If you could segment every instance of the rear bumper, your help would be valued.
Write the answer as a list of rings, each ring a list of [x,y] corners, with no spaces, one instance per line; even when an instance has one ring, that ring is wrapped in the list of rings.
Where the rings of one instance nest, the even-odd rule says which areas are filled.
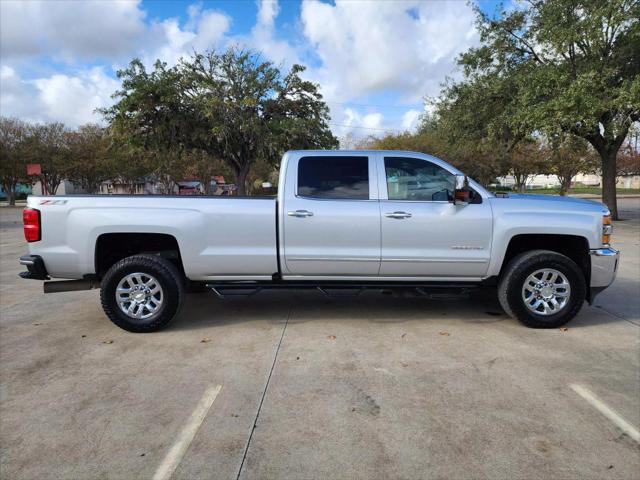
[[[620,255],[620,252],[610,247],[606,247],[598,249],[594,249],[590,251],[591,263],[590,302],[594,300],[595,296],[608,287],[614,280],[617,273]]]
[[[20,264],[26,266],[28,271],[23,272],[19,273],[19,277],[26,279],[44,280],[48,280],[49,276],[43,261],[41,257],[37,255],[25,255],[20,257]]]

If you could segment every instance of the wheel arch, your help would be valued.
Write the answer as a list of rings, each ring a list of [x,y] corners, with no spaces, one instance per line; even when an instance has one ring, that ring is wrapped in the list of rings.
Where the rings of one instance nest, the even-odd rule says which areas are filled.
[[[177,239],[172,235],[164,233],[136,232],[103,233],[97,237],[95,246],[94,261],[96,276],[101,279],[110,268],[121,259],[134,255],[143,254],[151,254],[158,255],[172,262],[184,276],[185,272]]]
[[[591,269],[589,250],[589,240],[585,237],[575,235],[553,234],[519,234],[510,238],[500,269],[499,274],[501,278],[506,267],[513,258],[522,253],[533,250],[549,250],[563,255],[574,261],[582,271],[587,285],[589,285]]]

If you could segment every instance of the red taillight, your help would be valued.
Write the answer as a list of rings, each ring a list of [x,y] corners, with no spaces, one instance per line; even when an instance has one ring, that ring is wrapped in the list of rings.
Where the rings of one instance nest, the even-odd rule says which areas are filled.
[[[41,240],[40,210],[27,208],[22,211],[23,213],[24,234],[27,242],[33,242]]]

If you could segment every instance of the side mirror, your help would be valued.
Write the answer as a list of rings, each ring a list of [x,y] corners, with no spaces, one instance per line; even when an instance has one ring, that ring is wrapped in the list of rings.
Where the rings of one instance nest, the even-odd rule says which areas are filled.
[[[468,177],[465,175],[458,175],[458,173],[455,177],[454,204],[459,205],[465,205],[469,203],[470,199],[470,194]]]

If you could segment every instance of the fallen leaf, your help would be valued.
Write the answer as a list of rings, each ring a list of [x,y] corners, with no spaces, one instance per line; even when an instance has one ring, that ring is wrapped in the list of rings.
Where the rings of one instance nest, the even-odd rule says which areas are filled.
[[[565,332],[569,331],[568,330],[568,328],[566,327],[562,327],[561,326],[560,331]]]
[[[408,363],[402,362],[401,363],[402,367],[407,367],[408,365]]]
[[[439,334],[439,335],[444,336],[450,336],[449,332],[444,331],[440,331]]]
[[[336,340],[337,337],[335,335],[331,335],[327,337],[328,339],[332,340]]]
[[[34,326],[39,326],[42,324],[40,323],[33,323]]]
[[[82,338],[86,338],[87,335],[81,335]]]
[[[205,338],[202,338],[200,342],[203,343],[208,343],[212,340],[211,339],[207,337],[203,337]]]
[[[143,453],[138,456],[143,457],[147,454]]]
[[[108,344],[112,344],[115,342],[112,340],[106,340],[101,343]]]
[[[298,356],[297,355],[296,360],[299,360],[301,358]]]
[[[401,336],[401,338],[404,338],[406,335],[406,333],[403,333]]]

